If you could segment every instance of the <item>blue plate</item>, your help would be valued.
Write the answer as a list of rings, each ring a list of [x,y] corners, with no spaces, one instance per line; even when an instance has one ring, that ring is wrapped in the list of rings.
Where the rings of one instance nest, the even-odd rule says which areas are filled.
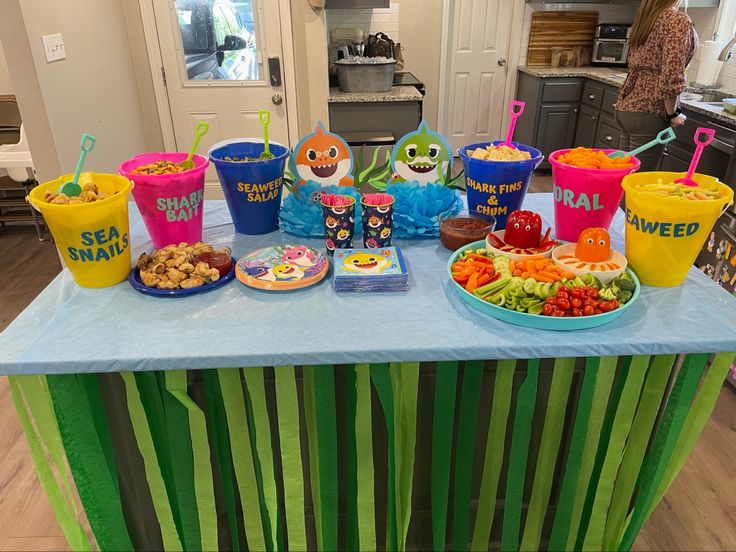
[[[234,279],[235,273],[236,260],[233,257],[230,271],[225,275],[220,277],[217,281],[194,288],[186,289],[176,289],[172,290],[153,288],[144,285],[140,277],[140,270],[136,267],[131,270],[128,279],[131,286],[139,292],[148,295],[160,297],[178,297],[207,292],[211,290],[224,285]]]
[[[530,328],[548,330],[567,331],[593,328],[612,322],[621,316],[638,298],[641,286],[636,275],[629,268],[627,271],[634,281],[636,288],[630,301],[613,311],[596,315],[576,317],[554,317],[541,315],[534,315],[511,310],[487,302],[467,291],[452,279],[452,267],[463,250],[470,249],[486,248],[484,239],[467,245],[453,253],[447,264],[447,269],[452,285],[456,290],[462,300],[475,309],[507,323]]]

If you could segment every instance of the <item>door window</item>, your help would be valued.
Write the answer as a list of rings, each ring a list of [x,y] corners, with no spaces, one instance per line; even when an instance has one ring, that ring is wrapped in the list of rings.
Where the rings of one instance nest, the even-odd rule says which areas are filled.
[[[253,0],[175,0],[177,20],[181,34],[183,62],[185,67],[188,80],[259,80],[259,70]]]

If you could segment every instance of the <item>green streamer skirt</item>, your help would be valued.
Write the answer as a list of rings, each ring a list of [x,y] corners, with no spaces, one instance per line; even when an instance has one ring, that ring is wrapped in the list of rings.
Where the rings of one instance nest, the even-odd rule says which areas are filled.
[[[11,376],[10,389],[42,484],[70,546],[76,550],[130,550],[155,547],[170,550],[404,550],[410,548],[425,550],[627,550],[685,462],[713,408],[735,354],[660,356],[546,359],[334,366],[279,367],[89,375]]]

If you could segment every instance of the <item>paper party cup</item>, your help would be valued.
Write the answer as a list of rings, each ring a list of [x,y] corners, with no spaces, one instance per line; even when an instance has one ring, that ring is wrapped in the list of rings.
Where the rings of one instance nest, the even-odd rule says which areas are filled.
[[[656,183],[659,179],[666,184],[683,177],[685,173],[661,172],[645,172],[626,176],[623,180],[622,185],[626,195],[626,219],[625,232],[626,254],[630,267],[635,271],[642,284],[660,287],[673,287],[682,284],[717,220],[727,206],[733,203],[734,191],[714,177],[695,173],[692,177],[698,184],[717,187],[721,191],[720,198],[711,200],[689,200],[640,191],[640,186]]]
[[[533,147],[518,143],[512,142],[518,149],[529,152],[531,156],[529,160],[511,161],[493,161],[478,159],[469,156],[466,152],[492,145],[498,146],[505,141],[495,141],[467,145],[457,150],[464,165],[468,210],[495,217],[499,228],[505,227],[507,217],[513,211],[521,207],[534,171],[544,159],[542,153]]]
[[[44,199],[47,191],[57,192],[60,186],[72,180],[72,175],[68,174],[39,185],[30,191],[29,200],[33,207],[42,213],[57,246],[76,283],[81,287],[100,288],[114,285],[126,280],[131,267],[128,209],[128,194],[131,189],[131,183],[127,178],[118,175],[87,172],[80,174],[79,184],[83,186],[90,182],[96,184],[100,190],[112,196],[95,202],[67,205],[50,204]]]
[[[335,249],[352,248],[354,239],[355,208],[356,202],[355,198],[347,195],[327,194],[323,194],[321,200],[324,219],[325,241],[326,250],[329,255],[333,255]]]
[[[269,142],[269,148],[274,157],[270,159],[259,159],[260,154],[265,150],[263,140],[251,139],[237,139],[223,141],[216,144],[209,150],[209,157],[215,166],[236,231],[248,235],[259,235],[278,230],[279,221],[278,216],[281,204],[284,168],[290,151],[286,146],[275,142]],[[249,158],[255,160],[245,162],[231,160]]]
[[[560,163],[557,159],[562,155],[568,153],[570,149],[554,151],[548,159],[552,167],[555,223],[555,237],[565,241],[576,242],[581,231],[590,227],[600,227],[609,229],[624,192],[621,183],[623,178],[639,169],[640,161],[634,157],[631,158],[633,163],[630,167],[618,169],[593,169],[577,167]],[[617,150],[604,150],[594,149],[591,151],[602,151],[607,154]]]
[[[361,199],[362,229],[363,227],[363,242],[365,248],[381,248],[391,246],[394,197],[389,194],[366,194]]]
[[[132,181],[134,185],[132,193],[154,246],[158,249],[170,244],[183,242],[194,243],[202,240],[203,206],[205,172],[209,162],[205,156],[195,154],[193,158],[195,168],[177,173],[161,174],[132,174],[134,168],[159,161],[170,161],[177,164],[187,159],[188,153],[148,153],[136,156],[122,163],[119,168],[120,174]]]

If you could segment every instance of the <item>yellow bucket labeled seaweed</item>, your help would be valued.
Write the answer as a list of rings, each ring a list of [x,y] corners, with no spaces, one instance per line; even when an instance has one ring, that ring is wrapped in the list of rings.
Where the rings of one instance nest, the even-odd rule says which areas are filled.
[[[690,200],[679,197],[641,191],[643,186],[660,182],[667,184],[684,177],[685,173],[663,172],[644,172],[626,176],[621,183],[625,191],[626,213],[626,229],[625,233],[626,251],[629,266],[634,270],[642,284],[660,287],[674,287],[682,284],[718,218],[726,207],[733,202],[734,193],[732,189],[711,176],[694,173],[693,178],[699,186],[720,192],[715,199]]]
[[[79,183],[82,187],[89,182],[96,184],[99,190],[111,196],[94,202],[67,205],[48,203],[45,199],[46,191],[57,192],[61,185],[71,180],[72,175],[68,174],[39,185],[30,192],[29,200],[34,208],[41,212],[58,247],[76,283],[81,287],[98,288],[115,285],[125,280],[131,268],[128,210],[128,195],[133,185],[128,179],[119,175],[85,172],[80,175]]]

